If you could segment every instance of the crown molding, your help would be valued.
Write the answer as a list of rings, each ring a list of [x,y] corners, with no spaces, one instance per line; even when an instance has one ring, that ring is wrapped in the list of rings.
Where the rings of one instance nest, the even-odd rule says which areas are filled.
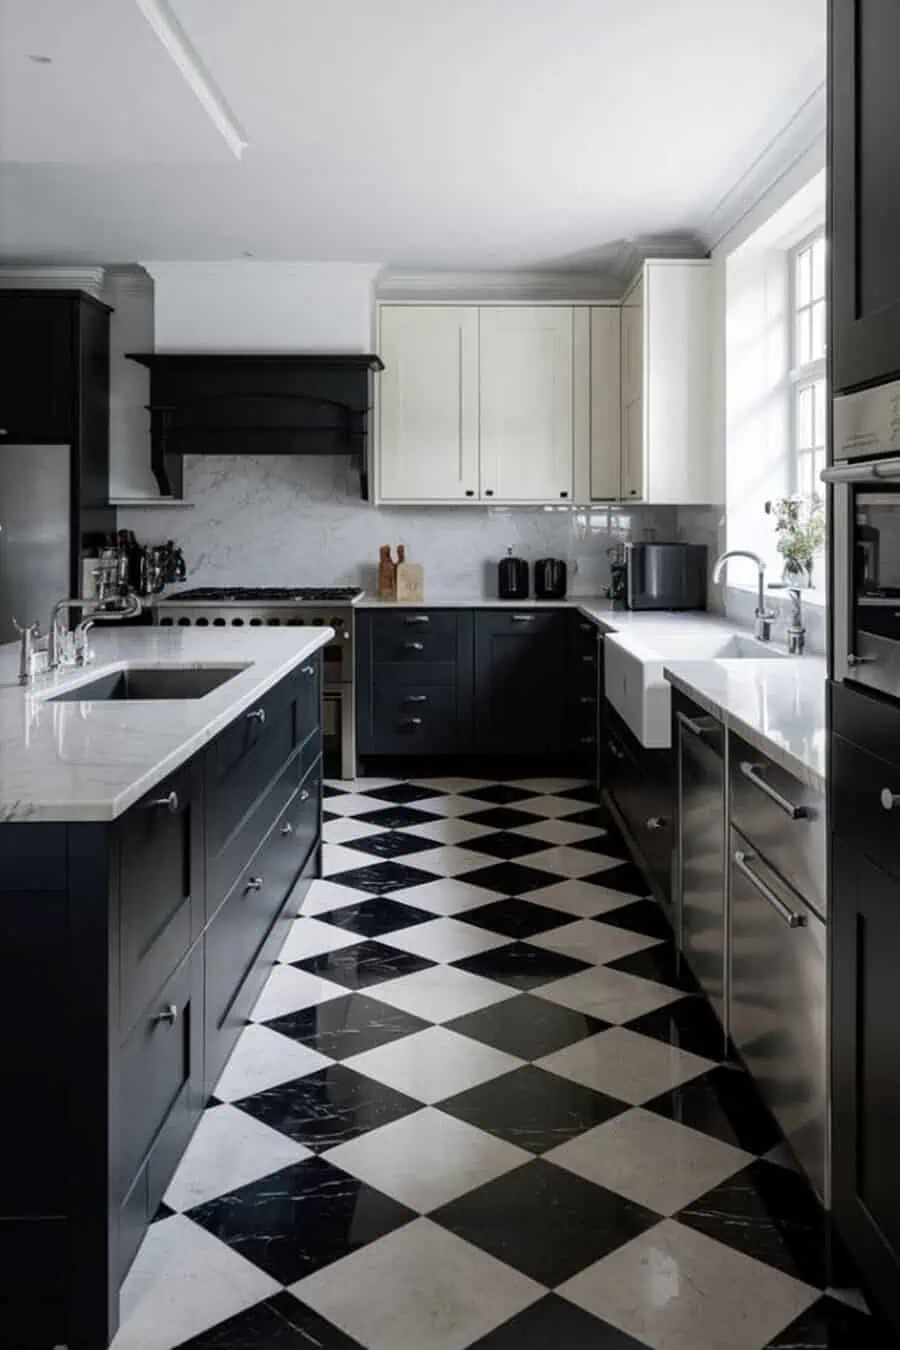
[[[376,284],[376,299],[393,301],[408,300],[461,302],[514,301],[571,302],[576,301],[618,301],[622,288],[616,275],[610,271],[458,271],[417,272],[396,270],[383,272]]]
[[[106,269],[104,286],[107,292],[114,292],[120,295],[151,296],[154,288],[152,278],[142,267],[133,265],[116,265]]]
[[[706,218],[697,234],[709,252],[744,219],[753,208],[801,159],[818,145],[823,145],[827,126],[827,103],[826,84],[823,80],[736,182],[719,201]]]
[[[296,278],[307,278],[314,274],[331,275],[355,275],[361,279],[374,282],[381,265],[375,263],[339,262],[269,261],[239,258],[228,260],[171,261],[165,260],[141,260],[139,265],[156,281],[182,281],[189,280],[218,283],[225,279],[241,279],[260,282]]]
[[[72,289],[84,291],[100,300],[104,282],[104,269],[100,267],[10,265],[0,267],[0,286],[13,289]]]

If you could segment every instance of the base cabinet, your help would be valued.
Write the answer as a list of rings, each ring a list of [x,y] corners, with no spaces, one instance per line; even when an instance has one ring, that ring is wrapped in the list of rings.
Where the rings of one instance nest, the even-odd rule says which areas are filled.
[[[671,904],[674,839],[674,784],[672,776],[672,758],[669,751],[645,749],[637,740],[617,713],[607,704],[601,752],[600,783],[611,801],[639,858],[655,893],[667,906]]]
[[[518,755],[547,755],[559,752],[566,740],[566,712],[564,689],[566,675],[565,614],[562,610],[549,614],[526,610],[510,612],[486,610],[475,613],[475,736],[478,747],[486,753]]]

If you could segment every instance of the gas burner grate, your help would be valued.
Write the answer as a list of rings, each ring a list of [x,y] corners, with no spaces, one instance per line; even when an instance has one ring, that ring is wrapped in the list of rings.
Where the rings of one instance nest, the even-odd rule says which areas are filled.
[[[359,587],[262,587],[194,588],[166,597],[166,601],[231,602],[263,603],[273,601],[320,602],[339,601],[350,602],[360,594]]]

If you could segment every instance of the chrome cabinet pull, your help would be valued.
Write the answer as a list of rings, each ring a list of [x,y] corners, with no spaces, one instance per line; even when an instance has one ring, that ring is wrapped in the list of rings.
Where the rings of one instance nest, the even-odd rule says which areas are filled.
[[[804,806],[797,806],[771,786],[761,775],[758,767],[747,761],[742,761],[739,766],[741,774],[767,795],[790,819],[794,820],[807,818],[810,810]]]
[[[307,789],[301,789],[299,796],[300,801],[303,802],[310,800],[310,791]]]
[[[430,616],[425,614],[406,615],[404,621],[407,625],[420,624],[428,624],[430,621]]]
[[[807,918],[805,914],[791,910],[751,869],[748,865],[755,855],[745,853],[741,849],[734,852],[734,861],[738,869],[750,882],[756,890],[790,928],[794,929],[807,926]]]
[[[315,667],[311,665],[306,665],[301,668],[301,673],[309,677],[315,676]]]
[[[176,1004],[169,1004],[166,1008],[152,1016],[150,1020],[153,1025],[168,1025],[170,1028],[176,1024],[179,1014],[179,1010]]]
[[[289,822],[285,822],[280,829],[280,834],[285,837],[293,835],[294,831],[293,825]]]
[[[587,695],[579,696],[579,703],[583,705],[592,705],[596,703],[596,700],[594,696]]]
[[[692,734],[701,739],[711,727],[705,727],[698,721],[689,717],[680,710],[676,710],[676,717],[680,724],[684,727]],[[716,719],[710,719],[714,722]]]
[[[624,752],[614,741],[608,741],[608,750],[612,757],[617,760],[623,760],[625,757]]]
[[[420,652],[424,650],[424,643],[417,641],[406,641],[403,645],[405,649]]]
[[[416,727],[423,725],[423,719],[419,717],[409,717],[406,722],[407,726]]]
[[[593,625],[587,621],[582,621],[579,625],[581,631],[585,632],[589,632],[593,629]]]
[[[900,807],[900,794],[895,793],[889,788],[885,788],[881,791],[880,798],[881,806],[886,811],[891,811],[896,807]]]
[[[511,617],[513,622],[520,623],[530,623],[534,621],[534,615],[528,614],[513,614]]]
[[[862,657],[852,653],[849,653],[846,658],[847,667],[854,668],[866,664],[874,663],[875,657]]]
[[[180,802],[177,792],[173,790],[166,795],[153,799],[148,802],[148,807],[152,809],[168,810],[172,814],[178,813]]]
[[[595,663],[595,657],[592,655],[582,655],[581,659],[583,663],[593,666]]]
[[[245,715],[247,720],[252,721],[257,721],[260,725],[264,725],[266,718],[266,710],[261,706],[260,708],[248,711]]]
[[[259,877],[250,877],[245,884],[244,892],[245,894],[259,892],[262,888],[264,883],[263,878]]]
[[[406,696],[405,702],[410,703],[418,704],[428,702],[428,696],[424,694],[411,694]]]
[[[579,743],[583,745],[591,745],[595,743],[595,737],[588,735],[579,738]]]
[[[650,816],[645,823],[647,829],[651,831],[659,831],[665,829],[668,823],[665,818],[657,816]]]

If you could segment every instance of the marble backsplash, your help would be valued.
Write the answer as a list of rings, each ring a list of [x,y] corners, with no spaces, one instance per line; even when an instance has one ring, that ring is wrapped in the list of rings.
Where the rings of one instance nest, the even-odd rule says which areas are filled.
[[[569,562],[569,594],[597,595],[609,581],[608,546],[627,539],[695,538],[700,543],[714,538],[718,516],[714,508],[691,508],[688,524],[680,523],[677,507],[514,508],[374,507],[360,500],[358,477],[344,459],[279,456],[190,456],[185,459],[185,495],[193,509],[119,510],[119,526],[133,529],[142,543],[172,538],[184,548],[190,585],[356,585],[373,590],[379,545],[405,543],[409,560],[424,564],[426,597],[441,599],[489,597],[496,594],[496,564],[508,549],[531,561],[550,555]]]

